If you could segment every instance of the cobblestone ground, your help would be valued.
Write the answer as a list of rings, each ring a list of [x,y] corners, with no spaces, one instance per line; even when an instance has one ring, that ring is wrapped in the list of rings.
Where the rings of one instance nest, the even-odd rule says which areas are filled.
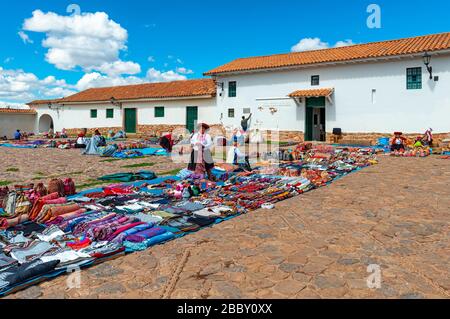
[[[450,298],[450,236],[450,161],[437,158],[416,159],[381,157],[379,165],[368,168],[339,180],[328,186],[280,203],[271,211],[259,210],[146,251],[122,257],[82,271],[80,289],[67,289],[67,277],[63,276],[12,295],[7,298],[397,298]],[[381,289],[367,288],[367,267],[373,263],[381,268]]]

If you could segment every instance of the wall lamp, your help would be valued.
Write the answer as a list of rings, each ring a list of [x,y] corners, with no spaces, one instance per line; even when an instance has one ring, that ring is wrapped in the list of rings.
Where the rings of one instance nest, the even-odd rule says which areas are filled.
[[[112,105],[117,106],[121,109],[122,109],[122,103],[118,101],[113,97],[111,97],[110,101]]]
[[[430,79],[433,79],[433,69],[431,65],[430,66],[431,60],[431,55],[427,52],[426,52],[423,57],[423,61],[430,75]]]

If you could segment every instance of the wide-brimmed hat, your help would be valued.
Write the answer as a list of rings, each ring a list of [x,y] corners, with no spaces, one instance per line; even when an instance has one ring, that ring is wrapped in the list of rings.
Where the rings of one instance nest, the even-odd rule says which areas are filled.
[[[199,123],[198,126],[198,128],[204,128],[206,130],[210,129],[210,126],[208,124],[204,123]]]
[[[394,135],[403,135],[403,133],[401,132],[394,132]]]

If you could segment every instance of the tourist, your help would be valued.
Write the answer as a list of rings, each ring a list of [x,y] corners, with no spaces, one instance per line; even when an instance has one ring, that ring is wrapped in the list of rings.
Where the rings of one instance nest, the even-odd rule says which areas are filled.
[[[405,150],[406,138],[402,136],[404,134],[400,132],[395,132],[394,134],[394,138],[392,139],[391,146],[391,151],[394,152],[404,152]]]
[[[14,134],[14,138],[15,140],[20,141],[22,138],[22,134],[20,130],[18,129]]]
[[[233,144],[228,153],[227,159],[227,163],[233,165],[238,166],[238,170],[243,171],[249,172],[252,170],[249,161],[249,156],[248,156],[239,149],[239,145],[237,141],[234,141]]]
[[[252,112],[247,119],[245,116],[242,116],[241,125],[243,131],[246,132],[247,132],[249,124],[249,120],[250,120],[252,116]]]
[[[75,146],[75,148],[81,149],[85,149],[86,147],[87,141],[86,137],[87,131],[87,129],[84,129],[78,134]]]
[[[202,123],[198,126],[199,131],[193,134],[191,141],[192,150],[191,155],[191,159],[189,164],[188,169],[195,172],[197,174],[204,176],[206,171],[209,180],[214,180],[214,178],[211,171],[214,166],[214,163],[211,152],[211,148],[213,145],[212,139],[208,132],[210,128],[208,124]]]

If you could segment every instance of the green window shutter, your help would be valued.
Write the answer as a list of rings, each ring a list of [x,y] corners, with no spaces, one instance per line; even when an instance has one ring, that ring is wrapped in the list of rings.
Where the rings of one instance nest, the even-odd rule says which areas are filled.
[[[230,118],[234,118],[235,116],[235,110],[233,109],[228,109],[228,117]]]
[[[320,83],[320,77],[319,75],[315,75],[311,77],[311,86],[318,86]]]
[[[165,108],[163,107],[155,107],[155,118],[161,118],[165,117]]]
[[[230,82],[229,83],[229,97],[236,97],[237,95],[237,83],[236,81],[232,81]]]
[[[96,109],[92,109],[91,111],[90,109],[90,114],[91,118],[97,118],[97,110]]]
[[[408,68],[407,71],[407,89],[409,90],[413,90],[422,89],[422,70],[421,66],[416,68]]]
[[[106,112],[106,118],[114,118],[114,109],[107,109]]]

